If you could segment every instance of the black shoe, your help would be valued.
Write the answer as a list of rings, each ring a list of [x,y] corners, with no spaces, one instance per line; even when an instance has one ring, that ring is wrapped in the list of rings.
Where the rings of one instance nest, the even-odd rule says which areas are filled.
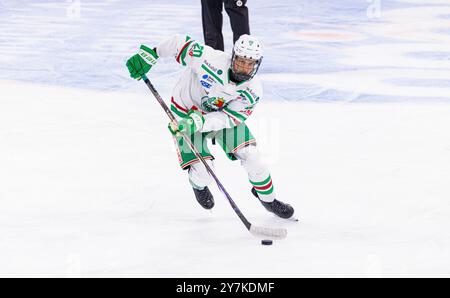
[[[252,193],[255,197],[259,199],[259,200],[262,204],[268,211],[273,213],[278,216],[285,219],[288,219],[292,217],[294,213],[294,208],[290,205],[282,202],[275,199],[275,200],[269,203],[270,202],[265,202],[260,199],[259,198],[258,194],[254,188],[251,189]]]
[[[203,190],[199,190],[195,188],[193,188],[196,198],[198,202],[203,208],[208,209],[208,210],[213,208],[214,206],[214,200],[213,196],[209,190],[206,186]]]

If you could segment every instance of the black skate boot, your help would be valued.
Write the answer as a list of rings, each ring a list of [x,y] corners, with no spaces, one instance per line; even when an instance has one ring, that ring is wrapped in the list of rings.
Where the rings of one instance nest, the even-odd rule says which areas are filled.
[[[203,208],[208,209],[208,210],[213,208],[214,206],[214,200],[213,196],[209,190],[206,186],[203,190],[199,190],[195,188],[193,188],[196,198],[198,202]]]
[[[262,204],[268,211],[273,213],[278,216],[285,219],[289,219],[293,216],[294,212],[294,208],[290,205],[282,202],[275,199],[274,201],[269,203],[264,201],[260,200],[258,194],[254,188],[251,189],[252,193],[255,197],[259,199],[259,200]]]

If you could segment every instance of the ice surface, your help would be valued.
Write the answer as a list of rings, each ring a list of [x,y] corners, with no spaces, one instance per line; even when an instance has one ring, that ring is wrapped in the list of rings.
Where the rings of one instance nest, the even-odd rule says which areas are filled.
[[[192,277],[407,276],[449,276],[450,270],[450,132],[450,56],[449,39],[450,3],[446,1],[292,1],[250,1],[252,34],[259,35],[267,48],[261,72],[266,95],[248,122],[271,168],[278,197],[294,205],[301,222],[283,221],[268,214],[251,195],[246,177],[238,162],[230,163],[220,150],[214,147],[217,175],[250,221],[258,225],[288,228],[288,238],[265,247],[246,230],[219,191],[212,186],[217,205],[211,215],[198,206],[183,172],[179,170],[173,144],[166,127],[167,119],[143,83],[130,80],[123,62],[143,43],[153,45],[169,34],[184,32],[202,40],[199,1],[192,1],[21,1],[0,0],[0,276],[107,276]],[[164,98],[169,97],[171,86],[181,69],[172,61],[161,61],[150,77]],[[231,34],[225,17],[226,47],[230,49]]]

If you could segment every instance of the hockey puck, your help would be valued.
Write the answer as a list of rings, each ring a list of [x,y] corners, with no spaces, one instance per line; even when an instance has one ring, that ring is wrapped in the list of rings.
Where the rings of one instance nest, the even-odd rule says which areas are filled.
[[[271,240],[262,240],[261,243],[263,245],[272,245],[273,243],[273,241]]]

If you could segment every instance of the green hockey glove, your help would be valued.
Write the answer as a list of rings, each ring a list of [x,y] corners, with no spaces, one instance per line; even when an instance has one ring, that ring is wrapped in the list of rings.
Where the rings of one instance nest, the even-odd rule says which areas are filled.
[[[177,126],[174,122],[170,122],[168,126],[170,132],[174,135],[178,137],[180,132],[189,135],[191,135],[201,130],[205,121],[203,115],[197,110],[190,110],[188,114],[188,118],[184,118],[179,121]]]
[[[158,57],[157,53],[153,50],[144,45],[141,45],[139,52],[128,59],[126,64],[130,73],[130,76],[134,79],[141,79],[142,76],[148,73],[148,72],[157,62]]]

